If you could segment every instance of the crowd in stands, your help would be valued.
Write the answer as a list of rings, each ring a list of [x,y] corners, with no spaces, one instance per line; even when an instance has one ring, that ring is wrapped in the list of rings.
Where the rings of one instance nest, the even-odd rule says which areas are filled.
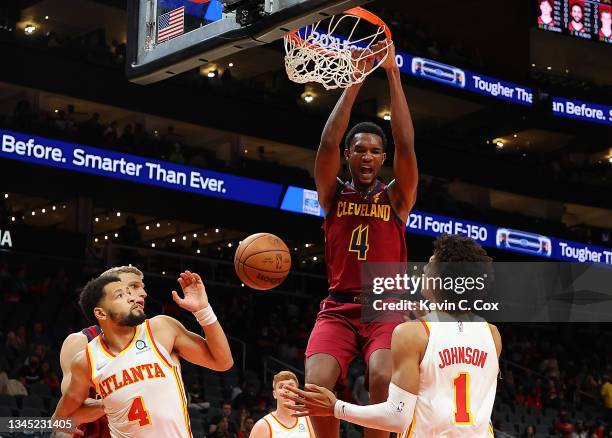
[[[496,406],[493,417],[496,428],[522,436],[558,436],[570,438],[579,437],[608,437],[612,432],[612,345],[610,341],[610,333],[605,326],[589,327],[580,324],[556,325],[524,325],[506,324],[501,326],[501,332],[504,343],[503,359]],[[536,432],[531,435],[526,429],[530,427]]]

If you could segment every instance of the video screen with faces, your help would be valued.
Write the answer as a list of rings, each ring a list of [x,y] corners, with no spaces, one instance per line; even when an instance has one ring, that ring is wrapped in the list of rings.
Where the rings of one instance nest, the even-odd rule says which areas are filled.
[[[537,27],[543,30],[567,34],[584,39],[612,43],[612,0],[535,0],[537,16]]]

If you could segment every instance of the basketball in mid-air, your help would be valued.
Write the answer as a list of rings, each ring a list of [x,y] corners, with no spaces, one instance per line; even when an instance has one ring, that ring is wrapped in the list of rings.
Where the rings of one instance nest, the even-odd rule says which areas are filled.
[[[234,259],[234,263],[236,272],[241,281],[246,285],[254,289],[261,290],[269,290],[281,284],[287,276],[291,267],[291,256],[287,245],[278,237],[272,234],[266,233],[258,233],[250,236],[243,240],[237,248]]]

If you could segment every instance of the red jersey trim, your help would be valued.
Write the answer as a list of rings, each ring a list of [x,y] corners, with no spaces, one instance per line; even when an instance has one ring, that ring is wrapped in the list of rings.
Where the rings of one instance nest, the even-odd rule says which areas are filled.
[[[419,320],[423,326],[426,333],[429,338],[430,336],[430,330],[428,325],[427,322],[422,319],[419,318]]]

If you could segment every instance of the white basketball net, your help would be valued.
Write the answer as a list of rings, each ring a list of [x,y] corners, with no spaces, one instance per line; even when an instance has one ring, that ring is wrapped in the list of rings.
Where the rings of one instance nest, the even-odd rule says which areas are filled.
[[[323,85],[327,90],[339,88],[346,88],[361,82],[385,60],[388,54],[388,47],[392,42],[386,38],[386,27],[382,25],[372,24],[358,16],[349,13],[338,16],[333,16],[326,27],[321,21],[300,30],[292,32],[284,37],[285,51],[286,49],[285,65],[288,76],[292,81],[299,83],[317,82]],[[376,29],[373,34],[353,40],[353,36],[358,26],[362,21]],[[343,28],[348,25],[352,27],[350,33],[345,39],[338,37],[336,31],[342,23]],[[368,57],[384,53],[379,63],[369,67],[366,62]],[[373,45],[380,41],[386,41],[374,50]]]

